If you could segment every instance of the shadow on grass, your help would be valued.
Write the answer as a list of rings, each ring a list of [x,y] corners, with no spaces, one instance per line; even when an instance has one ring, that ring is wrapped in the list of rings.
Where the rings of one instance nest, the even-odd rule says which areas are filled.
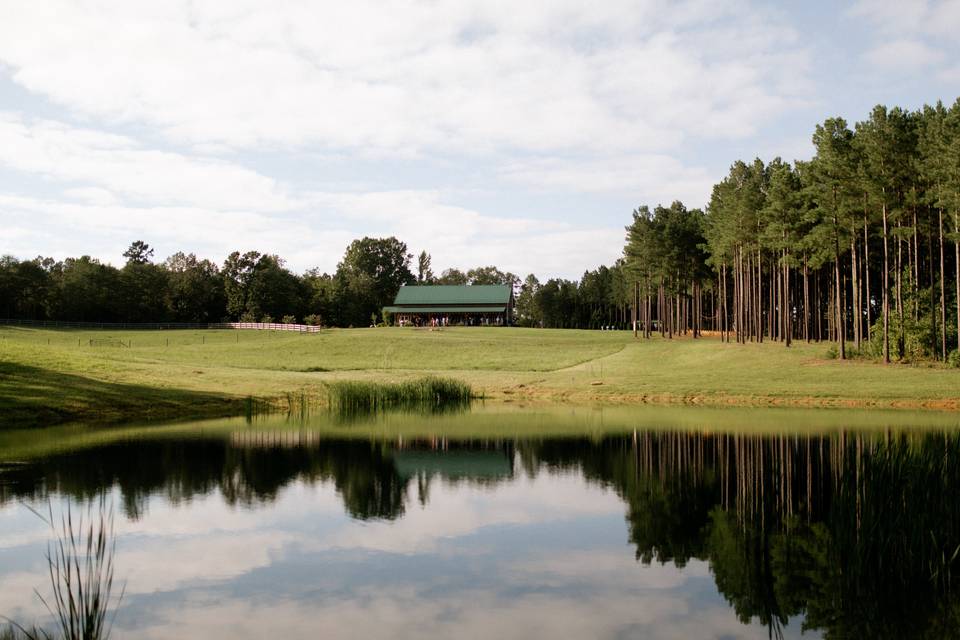
[[[108,382],[21,364],[0,361],[0,427],[34,427],[73,421],[113,422],[167,418],[207,417],[243,413],[250,401],[244,398],[195,391]]]

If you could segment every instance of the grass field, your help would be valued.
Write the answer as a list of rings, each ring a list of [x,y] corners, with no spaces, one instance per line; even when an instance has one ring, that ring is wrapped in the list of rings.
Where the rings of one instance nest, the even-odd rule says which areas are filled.
[[[725,344],[715,339],[634,340],[628,332],[486,328],[448,328],[441,331],[407,328],[329,330],[314,334],[247,331],[77,331],[0,327],[0,424],[38,424],[82,420],[115,421],[154,418],[180,418],[238,414],[249,408],[251,398],[278,408],[304,397],[322,400],[327,380],[401,381],[431,373],[461,379],[488,398],[508,400],[625,403],[680,403],[813,406],[867,406],[960,409],[960,371],[931,367],[884,366],[868,362],[826,360],[827,345]],[[110,346],[118,340],[130,346]]]

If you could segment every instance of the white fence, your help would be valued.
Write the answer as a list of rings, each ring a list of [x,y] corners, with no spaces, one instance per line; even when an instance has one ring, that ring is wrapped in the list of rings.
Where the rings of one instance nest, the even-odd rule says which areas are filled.
[[[44,321],[6,319],[0,319],[0,325],[6,325],[57,328],[90,329],[135,330],[171,330],[194,329],[234,329],[288,331],[307,333],[319,332],[321,327],[312,325],[273,323],[250,323],[242,322],[220,323],[110,323],[88,322]]]
[[[271,323],[227,323],[209,324],[207,328],[216,329],[245,329],[262,330],[293,331],[307,333],[319,332],[321,327],[312,325]]]

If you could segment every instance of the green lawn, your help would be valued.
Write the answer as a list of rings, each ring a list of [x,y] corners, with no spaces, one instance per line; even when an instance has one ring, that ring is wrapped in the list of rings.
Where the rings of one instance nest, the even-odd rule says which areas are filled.
[[[407,328],[328,330],[316,334],[246,331],[72,331],[0,327],[0,424],[50,423],[77,420],[111,420],[228,415],[242,412],[250,397],[282,407],[293,396],[325,397],[324,381],[335,379],[397,380],[432,373],[460,378],[491,399],[621,403],[680,403],[817,406],[828,405],[960,408],[960,371],[931,367],[885,366],[867,362],[842,362],[825,359],[827,345],[725,344],[715,339],[634,340],[628,332],[486,328],[448,328],[441,331]],[[130,347],[90,346],[90,340],[119,339]]]

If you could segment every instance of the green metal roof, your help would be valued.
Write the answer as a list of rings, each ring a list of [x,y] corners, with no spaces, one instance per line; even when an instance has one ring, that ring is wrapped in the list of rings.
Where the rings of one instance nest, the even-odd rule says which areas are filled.
[[[394,304],[399,306],[420,305],[461,305],[465,304],[478,305],[498,304],[506,306],[510,300],[513,289],[508,285],[409,285],[401,287],[395,299]]]
[[[490,305],[482,306],[444,306],[437,305],[433,306],[388,306],[383,309],[391,313],[501,313],[505,311],[505,306],[494,306]]]

